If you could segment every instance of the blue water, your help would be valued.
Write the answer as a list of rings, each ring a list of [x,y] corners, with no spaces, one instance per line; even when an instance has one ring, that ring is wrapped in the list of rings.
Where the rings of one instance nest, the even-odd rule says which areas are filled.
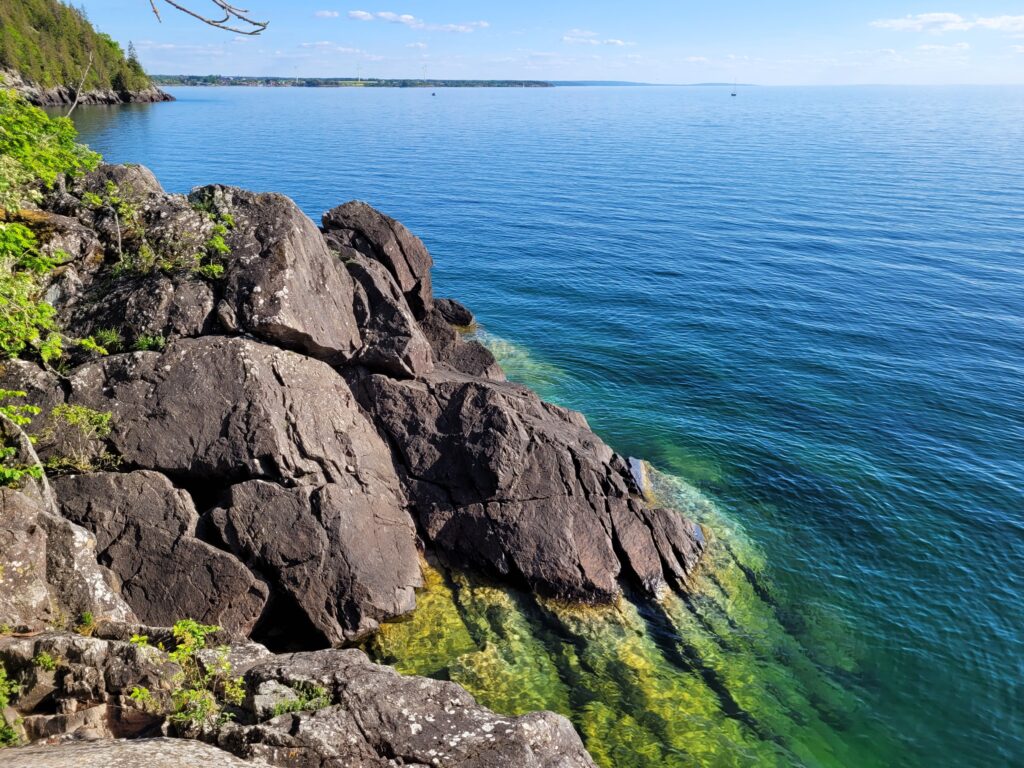
[[[84,139],[112,160],[146,163],[172,192],[215,181],[289,194],[312,216],[353,197],[369,201],[420,234],[436,257],[435,292],[460,298],[475,310],[488,333],[517,346],[523,364],[512,370],[552,399],[582,411],[607,442],[697,486],[756,544],[765,559],[764,584],[779,620],[813,657],[821,644],[851,662],[831,679],[857,702],[861,718],[832,724],[845,742],[871,741],[856,725],[867,718],[893,736],[867,763],[916,766],[1002,766],[1024,760],[1024,139],[1024,88],[743,89],[737,99],[718,89],[567,88],[548,90],[313,90],[175,89],[177,104],[77,111]]]

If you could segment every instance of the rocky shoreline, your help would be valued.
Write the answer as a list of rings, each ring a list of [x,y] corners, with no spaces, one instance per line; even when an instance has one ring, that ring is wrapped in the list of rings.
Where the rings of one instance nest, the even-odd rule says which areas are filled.
[[[212,185],[183,196],[166,194],[149,171],[137,166],[102,166],[24,215],[55,263],[46,294],[64,327],[84,340],[61,371],[17,359],[2,365],[0,389],[19,391],[40,411],[23,430],[3,419],[6,440],[26,467],[41,462],[53,474],[0,492],[0,662],[20,688],[5,716],[28,742],[190,735],[260,766],[593,766],[569,721],[549,713],[506,719],[484,709],[454,683],[399,676],[351,647],[415,608],[423,555],[558,600],[596,604],[617,601],[625,585],[654,599],[665,589],[685,592],[705,546],[700,526],[647,502],[630,465],[594,435],[581,415],[542,401],[527,388],[508,382],[489,350],[459,333],[474,317],[458,302],[433,297],[430,253],[404,226],[363,203],[351,202],[327,212],[318,228],[286,197]],[[224,664],[241,679],[224,705],[231,718],[183,726],[165,715],[183,673],[182,636],[167,629],[184,618],[219,627],[224,658],[202,649],[194,657],[206,681]],[[110,750],[63,746],[59,761],[111,765]],[[17,764],[41,765],[36,747],[3,752]],[[90,430],[68,428],[67,413],[99,414]]]
[[[75,102],[76,88],[64,85],[51,87],[44,87],[26,80],[17,72],[4,69],[0,71],[0,81],[17,92],[31,104],[42,107],[54,107],[69,106]],[[174,97],[154,85],[146,89],[135,91],[119,91],[112,89],[88,90],[81,93],[78,98],[78,105],[114,105],[134,103],[158,103],[175,101]]]

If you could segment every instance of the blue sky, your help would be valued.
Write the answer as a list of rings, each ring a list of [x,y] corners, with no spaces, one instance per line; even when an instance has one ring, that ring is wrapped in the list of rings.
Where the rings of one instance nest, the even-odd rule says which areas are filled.
[[[524,0],[489,4],[462,0],[355,0],[346,3],[329,0],[242,0],[255,17],[270,19],[270,28],[256,39],[208,29],[169,9],[158,24],[145,0],[84,0],[92,22],[122,42],[134,41],[148,70],[159,73],[454,78],[606,79],[674,83],[734,80],[764,84],[953,83],[1024,83],[1024,1],[974,0],[829,2],[825,0],[734,0],[730,2],[698,0],[635,0],[631,3],[572,0]],[[209,0],[189,0],[198,10]]]

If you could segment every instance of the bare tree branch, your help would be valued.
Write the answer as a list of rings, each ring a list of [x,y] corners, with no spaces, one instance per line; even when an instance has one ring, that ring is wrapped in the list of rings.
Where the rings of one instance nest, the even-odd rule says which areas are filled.
[[[166,4],[211,26],[239,34],[253,36],[258,35],[266,29],[269,23],[257,21],[251,18],[248,10],[236,7],[223,0],[207,0],[223,13],[223,18],[204,15],[174,0],[161,0]],[[158,20],[162,21],[157,0],[150,0],[151,8]]]
[[[94,52],[90,50],[87,64],[83,72],[82,78],[76,91],[74,99],[65,117],[70,117],[77,106],[84,86],[93,62],[93,58]]]

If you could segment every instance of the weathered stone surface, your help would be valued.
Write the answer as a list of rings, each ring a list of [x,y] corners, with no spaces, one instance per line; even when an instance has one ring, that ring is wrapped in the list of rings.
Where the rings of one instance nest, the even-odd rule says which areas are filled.
[[[167,691],[178,668],[154,647],[145,647],[125,642],[114,642],[67,633],[49,632],[37,636],[0,638],[0,660],[10,675],[21,681],[21,688],[13,703],[26,741],[54,738],[112,738],[139,735],[157,730],[162,719],[140,710],[130,702],[129,695],[136,686],[145,687],[155,695]],[[43,653],[52,658],[55,668],[51,671],[41,669],[36,661]]]
[[[336,257],[329,251],[318,229],[288,197],[275,194],[256,194],[233,188],[217,186],[195,190],[190,196],[191,200],[232,216],[235,225],[226,238],[231,251],[221,300],[217,310],[220,320],[229,331],[244,330],[269,341],[335,364],[350,360],[362,345],[353,311],[354,289],[352,279]]]
[[[168,627],[184,616],[245,635],[252,630],[266,602],[269,589],[232,556],[194,537],[199,517],[187,492],[175,489],[165,476],[152,472],[142,471],[125,474],[102,473],[55,478],[53,486],[62,515],[96,535],[98,559],[121,578],[121,592],[143,623]]]
[[[322,222],[328,245],[337,250],[350,247],[383,264],[388,269],[407,298],[414,314],[418,319],[431,309],[433,300],[430,272],[433,261],[423,242],[400,223],[362,202],[352,201],[324,213]]]
[[[420,327],[430,343],[439,367],[444,367],[457,372],[494,381],[505,381],[505,374],[491,352],[475,340],[466,340],[437,309],[427,312],[420,322]]]
[[[548,712],[517,718],[503,718],[477,705],[468,693],[453,683],[400,676],[393,670],[373,664],[361,652],[349,650],[287,655],[248,670],[245,681],[252,691],[271,683],[292,688],[317,686],[331,699],[332,706],[314,713],[289,714],[254,726],[228,726],[222,730],[217,743],[239,755],[297,768],[370,768],[400,764],[492,768],[499,765],[520,768],[590,768],[594,765],[568,720]]]
[[[69,286],[70,275],[54,284],[61,294],[53,297],[64,327],[75,328],[79,337],[89,336],[102,329],[112,329],[121,333],[125,349],[131,349],[142,336],[171,338],[199,336],[210,329],[214,306],[214,290],[209,282],[184,274],[167,275],[159,272],[125,276],[110,282],[92,281],[87,285]]]
[[[149,352],[112,356],[78,369],[71,378],[71,402],[113,412],[112,447],[132,466],[161,472],[178,481],[213,481],[224,487],[233,482],[257,478],[316,484],[339,482],[352,475],[369,493],[397,485],[388,449],[360,411],[344,379],[324,363],[244,338],[207,337],[174,341],[163,353]]]
[[[117,592],[116,577],[97,564],[94,539],[88,532],[57,515],[50,486],[45,479],[35,480],[26,478],[21,489],[0,488],[0,623],[35,630],[59,620],[73,621],[87,611],[98,619],[125,621],[134,620],[130,609]],[[0,415],[0,443],[16,448],[15,463],[28,466],[38,464],[38,459],[26,435],[4,417]]]
[[[211,512],[211,524],[216,528],[227,546],[270,583],[280,598],[285,595],[323,637],[319,644],[337,644],[362,637],[377,628],[380,621],[406,613],[415,607],[415,588],[422,585],[413,524],[402,504],[396,484],[382,483],[366,488],[351,477],[325,486],[288,489],[259,480],[234,486],[224,508]]]
[[[454,299],[446,298],[435,299],[434,306],[443,319],[453,326],[462,327],[469,327],[475,324],[475,319],[473,313],[464,305]]]
[[[50,746],[23,747],[5,750],[3,757],[6,768],[124,768],[269,768],[268,764],[255,760],[243,761],[220,749],[203,743],[179,739],[157,738],[132,740],[73,742]]]
[[[379,375],[369,376],[359,384],[360,399],[393,443],[413,509],[427,538],[457,564],[525,581],[533,590],[559,598],[588,601],[608,601],[620,593],[618,578],[623,566],[648,591],[655,592],[666,584],[666,570],[675,579],[683,578],[700,547],[691,524],[672,525],[646,507],[625,462],[589,430],[583,416],[543,402],[527,389],[438,371],[421,381],[399,381]]]
[[[431,347],[413,316],[404,296],[388,271],[381,263],[366,258],[352,249],[345,248],[339,253],[356,284],[354,309],[364,345],[358,357],[359,363],[373,370],[400,377],[413,377],[427,374],[433,370],[433,359]]]

